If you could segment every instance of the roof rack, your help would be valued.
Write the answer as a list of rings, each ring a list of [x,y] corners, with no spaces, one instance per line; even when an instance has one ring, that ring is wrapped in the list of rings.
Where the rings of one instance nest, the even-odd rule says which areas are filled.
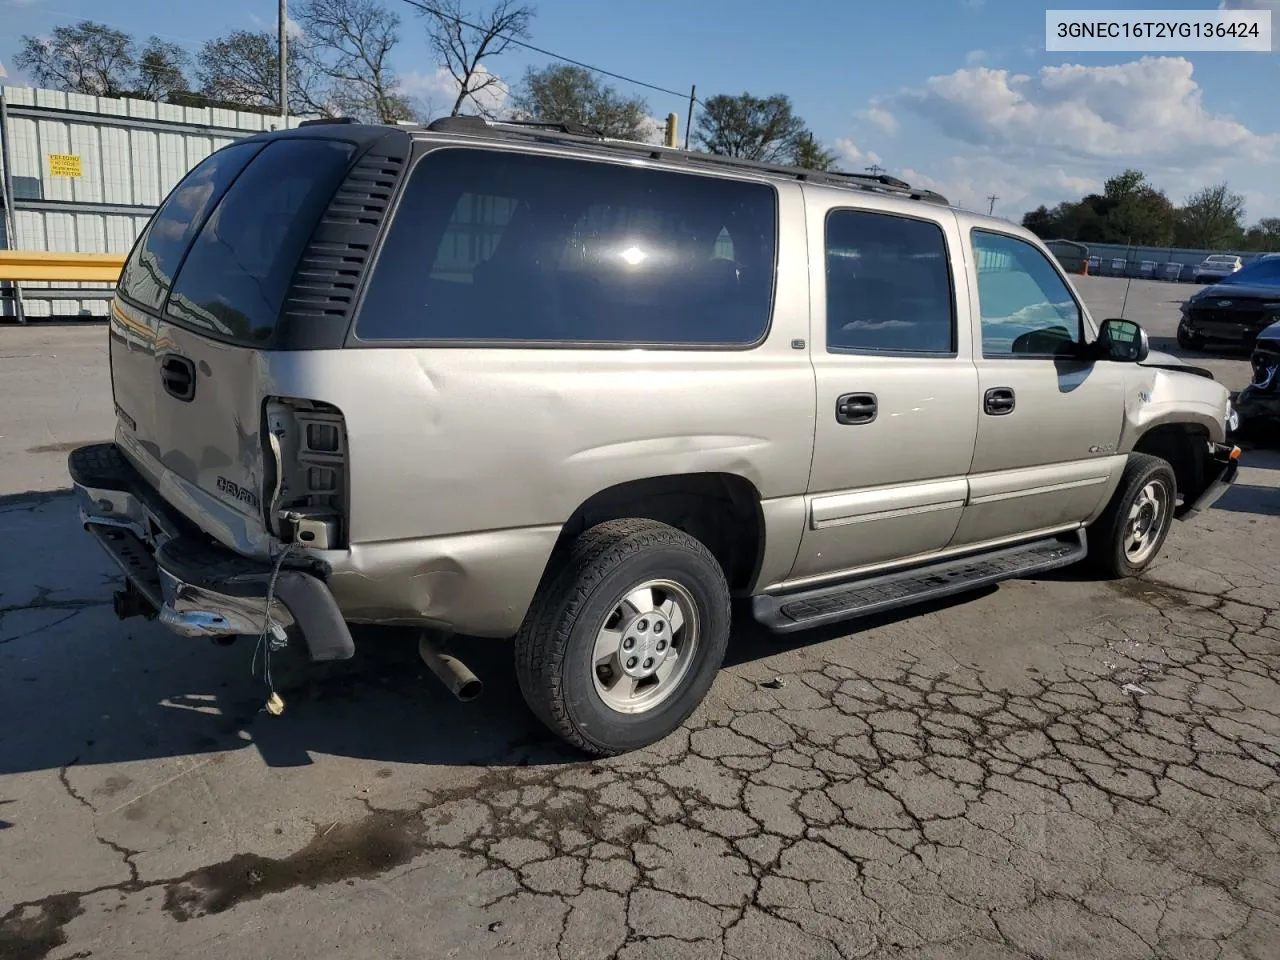
[[[945,205],[950,201],[935,191],[913,187],[905,181],[889,176],[819,170],[683,150],[663,146],[611,138],[598,128],[575,123],[513,120],[493,121],[475,115],[460,115],[440,118],[426,125],[424,129],[430,132],[466,134],[479,137],[516,138],[546,142],[565,142],[592,145],[630,153],[647,154],[650,158],[749,170],[810,182],[864,190]]]

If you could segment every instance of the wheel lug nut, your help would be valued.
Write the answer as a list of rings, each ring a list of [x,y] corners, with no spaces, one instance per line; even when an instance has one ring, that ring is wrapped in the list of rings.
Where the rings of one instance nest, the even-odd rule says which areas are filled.
[[[660,622],[655,622],[653,627],[653,631],[655,634],[659,634],[663,632],[663,624]]]
[[[631,637],[624,638],[624,640],[622,645],[624,649],[629,650],[633,648],[635,644],[635,639]]]
[[[648,669],[652,668],[654,662],[652,658],[646,658],[643,664],[643,668],[647,670]]]
[[[626,667],[629,669],[634,669],[637,663],[637,657],[630,657],[626,662]]]
[[[642,632],[646,630],[648,626],[648,620],[641,619],[636,625],[637,631]]]
[[[659,641],[656,645],[656,651],[661,652],[665,650],[667,645],[665,641]]]

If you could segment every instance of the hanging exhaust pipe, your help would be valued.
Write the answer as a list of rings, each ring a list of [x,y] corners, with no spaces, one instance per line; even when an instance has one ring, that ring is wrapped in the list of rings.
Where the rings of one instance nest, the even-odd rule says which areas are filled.
[[[440,652],[424,632],[419,637],[418,652],[422,660],[460,702],[469,702],[478,698],[483,692],[483,683],[457,658]]]

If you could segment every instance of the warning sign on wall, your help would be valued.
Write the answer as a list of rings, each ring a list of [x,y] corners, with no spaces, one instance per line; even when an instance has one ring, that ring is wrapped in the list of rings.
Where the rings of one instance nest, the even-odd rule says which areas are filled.
[[[80,155],[62,154],[48,154],[49,171],[51,176],[82,177],[82,164]]]

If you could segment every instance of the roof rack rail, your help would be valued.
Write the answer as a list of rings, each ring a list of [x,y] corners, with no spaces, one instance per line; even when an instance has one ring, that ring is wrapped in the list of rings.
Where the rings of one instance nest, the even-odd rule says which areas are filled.
[[[645,154],[650,158],[694,164],[751,170],[804,181],[857,189],[949,206],[947,198],[932,190],[913,187],[906,182],[890,176],[819,170],[678,149],[664,146],[610,138],[600,129],[570,122],[518,121],[492,121],[476,115],[441,117],[425,126],[426,131],[494,137],[516,137],[545,141],[585,144],[622,152]]]
[[[303,127],[319,125],[342,124],[353,124],[357,122],[355,118],[346,116],[339,117],[323,117],[304,120],[299,122],[298,126]]]

